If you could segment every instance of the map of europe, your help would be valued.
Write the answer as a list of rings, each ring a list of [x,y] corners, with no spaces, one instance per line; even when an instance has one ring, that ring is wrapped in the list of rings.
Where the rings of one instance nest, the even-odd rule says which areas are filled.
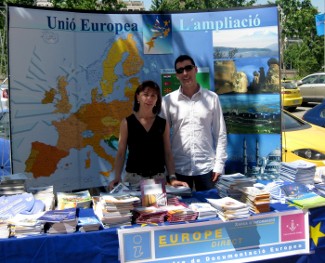
[[[108,161],[110,165],[110,169],[100,171],[101,176],[109,177],[111,172],[114,168],[114,156],[108,154],[101,145],[102,140],[108,146],[116,150],[119,131],[120,120],[132,112],[134,91],[139,84],[139,79],[135,76],[141,69],[144,63],[137,48],[136,43],[131,33],[125,38],[120,38],[113,43],[109,50],[105,59],[102,64],[102,77],[100,83],[100,87],[94,87],[91,91],[91,103],[83,104],[76,112],[71,113],[72,105],[66,88],[69,84],[65,76],[58,76],[57,85],[44,93],[42,104],[55,104],[55,109],[53,114],[64,114],[69,116],[63,119],[51,122],[58,134],[58,139],[55,145],[51,145],[38,141],[33,141],[29,156],[25,163],[26,167],[25,172],[31,173],[34,178],[51,176],[57,170],[58,164],[63,158],[69,156],[71,149],[81,150],[90,145],[98,157]],[[102,99],[112,94],[114,85],[119,77],[116,72],[115,67],[122,62],[122,74],[129,79],[129,88],[124,88],[124,100],[114,100],[108,103]],[[89,169],[92,161],[90,149],[84,162],[84,169]],[[124,60],[121,58],[128,54]]]

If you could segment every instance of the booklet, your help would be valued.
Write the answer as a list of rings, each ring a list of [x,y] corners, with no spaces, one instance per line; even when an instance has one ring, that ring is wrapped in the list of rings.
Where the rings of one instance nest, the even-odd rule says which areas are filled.
[[[142,206],[166,206],[167,204],[167,197],[165,185],[165,182],[161,180],[153,179],[146,179],[141,181],[141,186],[142,202]]]

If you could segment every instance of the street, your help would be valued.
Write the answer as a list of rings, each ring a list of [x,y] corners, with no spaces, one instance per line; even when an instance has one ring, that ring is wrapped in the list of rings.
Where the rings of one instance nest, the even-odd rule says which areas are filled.
[[[290,113],[292,113],[297,116],[297,117],[302,118],[302,117],[306,111],[307,111],[317,105],[319,103],[314,103],[310,102],[310,103],[302,105],[303,106],[297,107],[298,108]]]

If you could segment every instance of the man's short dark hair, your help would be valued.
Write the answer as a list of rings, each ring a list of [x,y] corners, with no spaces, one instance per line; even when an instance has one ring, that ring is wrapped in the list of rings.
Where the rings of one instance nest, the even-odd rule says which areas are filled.
[[[181,55],[175,60],[174,67],[176,71],[176,64],[180,62],[182,62],[186,60],[190,60],[193,66],[195,66],[195,63],[193,59],[191,59],[193,58],[187,55]]]

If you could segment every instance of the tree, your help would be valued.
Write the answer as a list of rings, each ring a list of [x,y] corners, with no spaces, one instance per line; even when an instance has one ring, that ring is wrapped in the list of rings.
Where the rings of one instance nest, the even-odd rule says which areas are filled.
[[[285,64],[291,64],[293,68],[297,70],[300,77],[320,70],[323,64],[324,52],[324,45],[322,42],[322,37],[317,36],[316,34],[315,15],[318,13],[316,8],[312,6],[311,1],[307,0],[300,1],[294,0],[276,0],[275,3],[281,7],[281,39],[284,44],[283,55],[283,60]]]
[[[256,0],[231,0],[227,1],[221,0],[206,0],[202,1],[198,0],[153,0],[152,3],[151,7],[151,11],[166,11],[193,10],[198,10],[222,8],[241,7],[246,6],[250,6],[256,3]]]
[[[100,1],[96,0],[51,0],[50,2],[54,5],[52,6],[56,8],[69,9],[90,10],[115,11],[119,10],[123,7],[125,7],[125,5],[122,1],[116,0],[104,0]]]

